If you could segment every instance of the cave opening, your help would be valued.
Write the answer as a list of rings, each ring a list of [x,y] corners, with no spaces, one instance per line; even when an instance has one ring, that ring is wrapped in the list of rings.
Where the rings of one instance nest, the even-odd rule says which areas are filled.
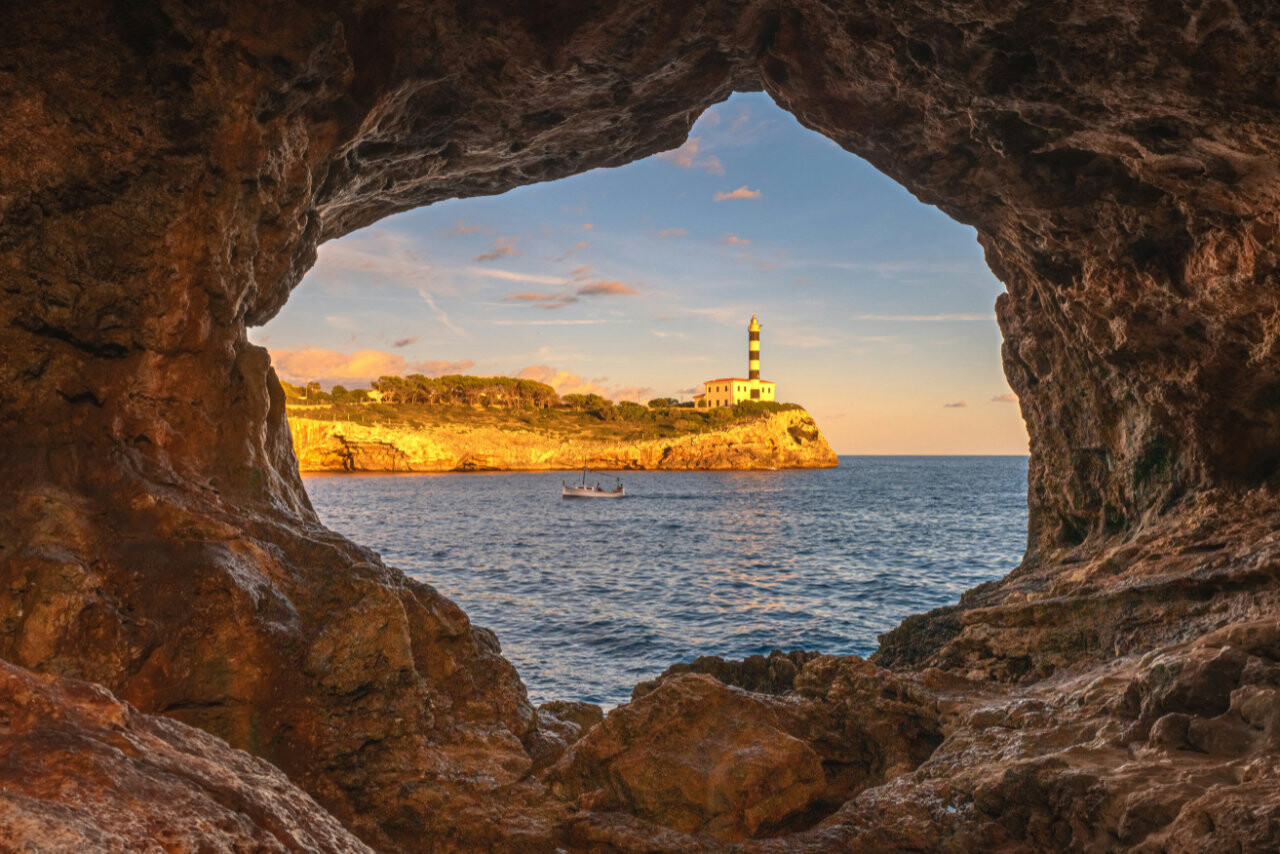
[[[1026,543],[1025,429],[1002,371],[993,301],[1004,289],[987,268],[972,230],[920,202],[869,164],[801,125],[763,93],[743,93],[706,109],[680,146],[636,162],[485,197],[444,201],[395,216],[325,245],[283,312],[252,334],[290,391],[289,410],[306,485],[322,521],[457,601],[478,624],[493,629],[535,698],[617,704],[667,666],[707,654],[735,660],[780,649],[870,655],[878,637],[910,614],[956,603],[959,593],[1015,568]],[[804,406],[842,460],[841,473],[626,476],[633,512],[583,518],[560,507],[556,475],[408,479],[326,477],[324,471],[387,472],[538,468],[531,459],[498,453],[478,431],[463,439],[450,426],[460,419],[480,431],[503,420],[504,402],[477,397],[468,410],[432,408],[430,389],[401,393],[385,376],[505,376],[547,383],[562,398],[595,393],[620,405],[597,415],[635,425],[614,441],[656,441],[682,434],[634,405],[675,398],[690,406],[705,376],[737,375],[744,320],[758,314],[764,324],[764,376],[779,383],[779,400]],[[512,443],[563,428],[530,403],[504,426]],[[748,468],[805,465],[762,449]],[[809,493],[814,507],[796,513],[791,495]],[[656,460],[614,463],[622,469],[667,467]],[[666,501],[682,509],[676,517],[655,510]]]

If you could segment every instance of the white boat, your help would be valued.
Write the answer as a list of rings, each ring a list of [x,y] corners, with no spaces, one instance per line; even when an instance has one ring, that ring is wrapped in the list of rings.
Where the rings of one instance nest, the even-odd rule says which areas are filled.
[[[616,484],[614,490],[606,490],[600,487],[599,483],[593,486],[586,485],[586,479],[587,471],[584,467],[583,474],[583,481],[581,485],[569,486],[562,480],[562,498],[608,498],[617,499],[626,497],[626,493],[619,478],[615,478]]]

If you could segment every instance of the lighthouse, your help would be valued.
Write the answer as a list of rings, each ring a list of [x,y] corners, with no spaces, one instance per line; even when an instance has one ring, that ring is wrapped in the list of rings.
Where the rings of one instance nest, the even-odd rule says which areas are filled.
[[[750,381],[759,381],[760,377],[760,325],[754,312],[748,325],[749,345],[749,351],[748,372]]]
[[[747,378],[731,377],[704,381],[704,393],[693,396],[697,408],[709,408],[730,406],[749,401],[771,402],[775,400],[775,382],[760,380],[760,325],[757,316],[753,314],[748,325],[748,336],[749,342]]]

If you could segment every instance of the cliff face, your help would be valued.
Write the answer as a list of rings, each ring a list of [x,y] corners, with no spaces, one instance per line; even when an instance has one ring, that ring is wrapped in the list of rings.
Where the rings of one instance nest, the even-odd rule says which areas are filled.
[[[1124,845],[1187,850],[1207,828],[1222,847],[1274,851],[1278,590],[1280,347],[1280,7],[1257,2],[924,0],[915,3],[632,0],[596,4],[174,0],[124,4],[33,0],[0,29],[0,464],[0,656],[24,668],[95,681],[143,710],[185,720],[271,761],[364,839],[381,848],[703,850],[743,836],[775,835],[744,850],[1002,850]],[[270,361],[245,332],[277,313],[314,259],[317,245],[397,211],[625,163],[681,144],[698,113],[736,90],[758,90],[976,232],[1007,293],[997,302],[1005,368],[1031,433],[1030,541],[1023,567],[946,610],[907,622],[884,643],[881,672],[859,661],[806,665],[782,704],[719,689],[693,674],[653,692],[558,763],[573,727],[540,720],[494,639],[446,600],[321,526],[305,497]],[[915,771],[893,732],[906,719],[942,743]],[[47,770],[50,786],[92,779],[71,763]]]
[[[789,410],[703,434],[629,442],[566,438],[545,432],[441,424],[419,429],[397,426],[366,426],[350,422],[324,422],[293,416],[289,420],[295,454],[302,472],[339,471],[404,472],[568,470],[587,466],[594,469],[693,470],[725,470],[834,467],[839,462],[810,415],[800,410]]]

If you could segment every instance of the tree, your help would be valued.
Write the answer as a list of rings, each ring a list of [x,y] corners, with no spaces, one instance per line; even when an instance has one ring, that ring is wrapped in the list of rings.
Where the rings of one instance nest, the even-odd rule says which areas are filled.
[[[647,404],[649,408],[654,409],[675,407],[679,405],[679,400],[669,397],[651,399]]]

